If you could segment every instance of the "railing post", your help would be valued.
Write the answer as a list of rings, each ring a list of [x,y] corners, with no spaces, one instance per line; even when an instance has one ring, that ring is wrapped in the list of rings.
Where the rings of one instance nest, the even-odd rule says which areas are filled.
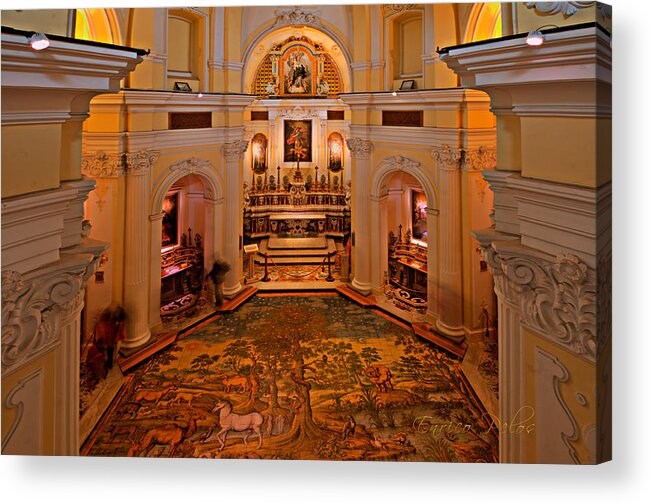
[[[332,274],[331,269],[331,263],[330,259],[331,255],[331,252],[328,252],[327,255],[328,275],[326,278],[327,283],[328,282],[332,282],[336,280],[335,279]]]
[[[265,260],[264,265],[264,275],[262,279],[260,280],[263,282],[269,282],[270,280],[268,272],[268,253],[265,252],[264,255]]]

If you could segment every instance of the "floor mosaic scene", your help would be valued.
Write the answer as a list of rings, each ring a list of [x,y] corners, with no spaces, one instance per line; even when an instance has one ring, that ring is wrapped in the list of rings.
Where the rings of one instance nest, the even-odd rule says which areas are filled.
[[[497,431],[463,375],[459,361],[413,335],[410,329],[336,295],[275,296],[258,294],[233,313],[227,314],[192,332],[127,375],[122,391],[83,448],[84,455],[99,456],[183,457],[289,459],[497,462]]]

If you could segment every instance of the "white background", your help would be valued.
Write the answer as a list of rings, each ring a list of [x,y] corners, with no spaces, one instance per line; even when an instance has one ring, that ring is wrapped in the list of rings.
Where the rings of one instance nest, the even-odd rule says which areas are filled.
[[[299,502],[303,503],[392,502],[402,503],[461,502],[576,503],[601,502],[634,503],[651,501],[650,442],[651,431],[649,379],[651,364],[651,306],[649,268],[651,257],[649,216],[651,196],[649,148],[649,65],[651,61],[651,3],[640,0],[612,0],[614,15],[613,232],[614,252],[613,279],[614,364],[614,461],[600,466],[516,466],[477,464],[438,464],[434,463],[242,461],[65,457],[0,457],[0,499],[4,502],[120,503],[140,500],[162,502],[229,501],[271,503]],[[245,2],[167,1],[106,1],[97,2],[0,0],[1,9],[69,7],[116,7],[229,4],[234,5]],[[265,3],[247,0],[246,5]],[[275,4],[294,5],[277,0]]]

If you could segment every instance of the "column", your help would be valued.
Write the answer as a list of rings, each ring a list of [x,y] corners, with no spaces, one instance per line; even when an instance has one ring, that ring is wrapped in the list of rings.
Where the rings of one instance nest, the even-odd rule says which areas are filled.
[[[79,387],[80,365],[81,313],[84,306],[85,289],[81,288],[77,295],[63,306],[61,321],[60,344],[58,351],[58,366],[57,385],[60,417],[61,421],[57,423],[57,429],[55,453],[61,455],[70,455],[75,456],[79,455],[79,414],[80,408]]]
[[[439,316],[436,323],[436,328],[445,336],[455,341],[460,341],[464,339],[465,334],[463,330],[462,262],[461,209],[460,194],[460,163],[463,152],[459,149],[453,149],[447,146],[435,149],[432,153],[438,163],[440,210],[440,243],[439,302]]]
[[[428,236],[427,259],[427,267],[428,271],[427,276],[427,302],[426,321],[433,325],[438,318],[438,313],[439,309],[438,298],[439,285],[438,276],[438,251],[439,247],[438,230],[438,222],[439,210],[427,207],[427,226]]]
[[[231,297],[238,293],[242,288],[240,280],[242,274],[240,260],[240,238],[242,227],[240,220],[241,214],[240,198],[242,190],[242,178],[241,161],[248,146],[248,141],[241,140],[223,145],[223,153],[225,161],[224,177],[225,181],[225,192],[228,196],[225,200],[225,209],[224,256],[224,260],[232,267],[225,277],[224,288],[225,297]]]
[[[161,285],[162,281],[161,276],[161,253],[160,238],[162,235],[162,222],[164,215],[163,211],[148,216],[150,224],[151,241],[149,262],[150,268],[150,279],[149,283],[150,287],[149,320],[149,326],[150,330],[162,324],[160,313],[161,311]]]
[[[352,189],[354,196],[354,201],[352,210],[353,224],[353,264],[354,268],[351,288],[364,295],[371,294],[370,257],[370,236],[368,194],[368,180],[370,169],[370,162],[371,142],[360,138],[353,138],[345,140],[354,161],[354,167],[352,179],[354,187]]]
[[[127,349],[142,346],[150,339],[151,335],[149,326],[147,273],[149,269],[148,236],[149,231],[148,220],[149,178],[152,167],[160,153],[152,151],[140,151],[136,153],[130,153],[126,155],[127,168],[126,173],[126,208],[125,231],[124,280],[124,305],[127,316],[127,334],[122,346]]]

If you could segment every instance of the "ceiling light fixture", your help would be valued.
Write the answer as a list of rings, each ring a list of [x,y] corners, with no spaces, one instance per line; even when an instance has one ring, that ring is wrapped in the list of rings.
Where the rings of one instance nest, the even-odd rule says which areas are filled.
[[[32,49],[38,51],[45,49],[50,46],[50,41],[46,35],[42,33],[35,33],[27,39]]]
[[[543,34],[541,31],[542,29],[551,27],[554,28],[558,28],[558,25],[544,25],[536,29],[529,32],[526,38],[526,43],[531,46],[539,46],[543,44],[545,39]]]

